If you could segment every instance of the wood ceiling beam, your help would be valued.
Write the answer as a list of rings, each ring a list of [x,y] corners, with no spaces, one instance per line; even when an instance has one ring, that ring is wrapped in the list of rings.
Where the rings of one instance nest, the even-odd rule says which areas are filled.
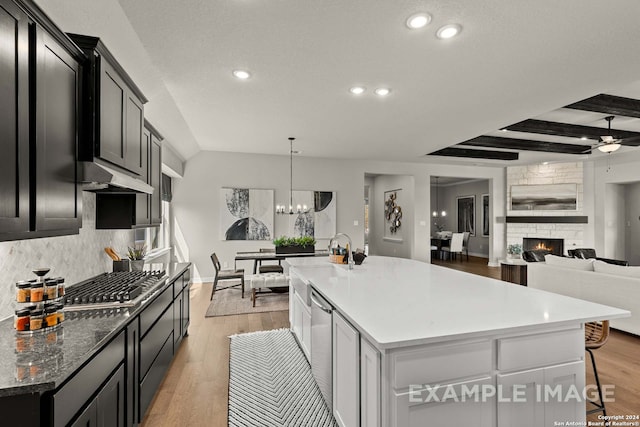
[[[597,112],[617,116],[622,116],[640,118],[640,100],[605,94],[600,94],[569,105],[568,104],[565,108],[580,110],[584,111]]]
[[[496,160],[516,160],[520,157],[518,153],[512,152],[489,150],[484,150],[461,148],[448,147],[428,154],[429,156],[440,156],[483,159]]]
[[[570,144],[551,142],[523,139],[489,136],[480,136],[463,142],[457,145],[507,149],[530,151],[535,151],[556,153],[573,154],[577,155],[582,154],[587,154],[591,153],[590,146],[586,145]]]
[[[595,127],[563,123],[539,120],[529,119],[506,127],[506,130],[530,133],[579,138],[585,137],[591,139],[600,140],[600,136],[607,135],[611,135],[617,139],[632,138],[630,137],[640,136],[640,133],[615,129],[608,130],[608,127]]]

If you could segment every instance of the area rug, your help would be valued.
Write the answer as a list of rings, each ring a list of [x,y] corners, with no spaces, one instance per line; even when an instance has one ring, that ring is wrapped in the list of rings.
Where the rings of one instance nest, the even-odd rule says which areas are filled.
[[[228,419],[229,427],[267,426],[280,427],[333,427],[337,425],[323,398],[320,390],[314,380],[308,362],[288,329],[278,329],[230,336],[230,365]]]
[[[249,292],[245,292],[245,298],[241,298],[241,293],[235,289],[226,289],[215,293],[213,298],[206,312],[205,317],[210,317],[262,312],[283,311],[288,310],[289,306],[289,293],[268,293],[257,298],[255,307],[253,307]]]

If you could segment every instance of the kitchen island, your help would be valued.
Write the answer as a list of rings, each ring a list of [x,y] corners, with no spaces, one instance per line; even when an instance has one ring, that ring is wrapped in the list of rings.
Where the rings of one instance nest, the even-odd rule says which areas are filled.
[[[46,331],[37,331],[32,334],[17,334],[11,318],[0,321],[0,409],[3,415],[3,425],[39,426],[92,425],[137,425],[142,418],[187,330],[189,322],[189,297],[190,263],[170,263],[166,264],[149,264],[145,268],[151,270],[164,270],[167,278],[146,292],[135,306],[65,311],[65,320],[61,325]]]
[[[585,378],[583,326],[585,322],[630,316],[627,311],[536,290],[412,260],[382,257],[370,257],[350,271],[347,266],[330,264],[327,259],[288,260],[292,282],[303,281],[332,305],[333,411],[339,426],[386,426],[408,427],[430,425],[512,426],[517,425],[543,426],[554,425],[554,421],[585,421],[585,405],[583,394]]]

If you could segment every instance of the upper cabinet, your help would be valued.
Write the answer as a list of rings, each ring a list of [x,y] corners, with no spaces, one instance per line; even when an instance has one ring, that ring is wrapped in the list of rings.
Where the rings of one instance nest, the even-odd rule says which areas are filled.
[[[154,189],[153,194],[149,195],[150,209],[150,221],[151,225],[160,225],[162,221],[161,202],[162,204],[161,187],[161,183],[162,173],[161,168],[162,164],[161,153],[161,144],[162,138],[158,132],[154,130],[151,133],[151,141],[149,149],[149,183]]]
[[[84,88],[85,116],[83,131],[83,143],[80,150],[81,160],[92,161],[96,158],[109,162],[137,175],[143,181],[146,177],[146,149],[143,136],[144,118],[144,104],[148,101],[140,90],[100,40],[95,37],[73,34],[68,34],[72,39],[85,53],[89,58],[84,76],[85,80]]]
[[[0,133],[3,154],[0,158],[0,241],[78,233],[82,218],[80,190],[78,184],[77,146],[80,123],[80,97],[81,65],[86,57],[31,1],[0,0],[0,38],[4,47],[0,50]]]

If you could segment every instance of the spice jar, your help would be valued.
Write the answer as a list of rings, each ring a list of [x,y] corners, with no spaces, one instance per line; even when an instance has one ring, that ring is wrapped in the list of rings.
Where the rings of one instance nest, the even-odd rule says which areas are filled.
[[[57,298],[58,294],[58,284],[57,279],[46,279],[44,288],[45,300],[53,300]]]
[[[48,327],[56,326],[58,322],[57,308],[55,304],[54,304],[47,306],[44,311],[44,316],[45,326]]]
[[[63,277],[59,277],[56,279],[58,283],[58,297],[61,297],[65,295],[65,280]]]
[[[26,331],[30,330],[30,316],[31,312],[27,309],[16,310],[15,315],[14,326],[17,331]]]
[[[58,324],[62,323],[65,319],[65,315],[63,309],[64,308],[63,304],[56,304],[57,313],[58,319]]]
[[[30,302],[39,302],[43,301],[44,295],[44,284],[40,282],[36,282],[31,284],[30,295]]]
[[[38,309],[36,310],[31,311],[30,316],[30,330],[35,331],[33,330],[38,330],[42,329],[43,325],[43,318],[44,320],[43,310]]]
[[[27,281],[20,281],[16,283],[16,301],[20,303],[30,302],[31,284]]]

